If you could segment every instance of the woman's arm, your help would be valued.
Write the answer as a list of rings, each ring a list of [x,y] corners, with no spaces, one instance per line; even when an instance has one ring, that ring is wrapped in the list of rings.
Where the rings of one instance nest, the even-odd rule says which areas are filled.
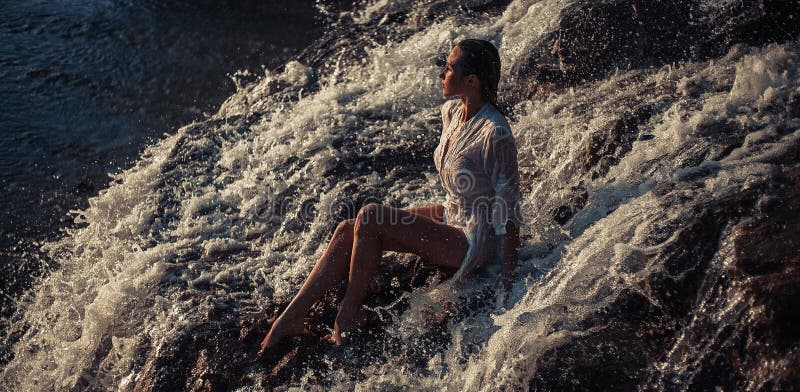
[[[506,233],[503,239],[503,266],[502,275],[503,283],[506,293],[506,302],[511,291],[518,259],[519,235],[519,229],[510,219],[506,224]]]

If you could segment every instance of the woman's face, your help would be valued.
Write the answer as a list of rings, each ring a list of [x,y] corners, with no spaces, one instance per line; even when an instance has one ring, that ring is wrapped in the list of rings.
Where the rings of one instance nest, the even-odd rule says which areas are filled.
[[[461,54],[461,50],[458,46],[454,46],[447,57],[446,63],[442,71],[440,72],[439,77],[442,81],[442,90],[443,96],[448,97],[465,94],[467,90],[467,84],[463,74],[457,64]]]

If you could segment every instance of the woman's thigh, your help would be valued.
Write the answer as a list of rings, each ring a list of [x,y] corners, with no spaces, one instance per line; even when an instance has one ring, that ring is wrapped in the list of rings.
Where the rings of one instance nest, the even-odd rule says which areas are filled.
[[[383,205],[374,204],[366,207],[369,211],[365,222],[376,226],[382,242],[382,250],[413,253],[437,265],[453,268],[459,268],[468,248],[468,243],[466,237],[461,229],[438,222],[416,213],[406,210]],[[369,219],[375,219],[371,223]]]
[[[404,208],[403,210],[420,215],[433,220],[438,223],[444,223],[444,208],[440,205],[428,205],[424,206],[421,206]]]

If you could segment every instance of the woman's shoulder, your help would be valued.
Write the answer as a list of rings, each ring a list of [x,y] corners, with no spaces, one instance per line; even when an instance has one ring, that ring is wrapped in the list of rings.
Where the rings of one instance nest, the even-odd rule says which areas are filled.
[[[486,137],[487,141],[496,141],[510,137],[511,137],[513,141],[513,136],[510,125],[504,115],[493,106],[486,111],[484,120],[481,125],[483,131],[483,135]]]
[[[490,107],[486,114],[487,119],[491,122],[493,127],[502,129],[506,132],[510,132],[511,130],[510,126],[506,118],[495,106],[490,104]]]

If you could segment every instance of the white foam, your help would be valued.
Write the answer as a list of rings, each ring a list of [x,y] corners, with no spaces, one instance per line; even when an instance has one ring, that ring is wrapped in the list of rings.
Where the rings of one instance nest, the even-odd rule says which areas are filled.
[[[346,136],[354,138],[372,154],[425,137],[436,138],[441,130],[433,129],[442,102],[436,68],[427,59],[447,53],[455,42],[467,36],[498,42],[506,73],[556,26],[562,10],[573,1],[514,1],[499,18],[465,26],[446,19],[400,42],[370,48],[360,64],[323,75],[298,62],[289,63],[281,74],[266,73],[259,82],[241,87],[210,120],[221,124],[198,133],[190,125],[150,147],[135,166],[121,174],[77,218],[86,226],[45,247],[62,266],[37,286],[14,329],[24,333],[0,379],[23,390],[70,389],[86,384],[103,389],[131,389],[143,367],[139,354],[172,341],[184,327],[201,322],[202,311],[234,295],[249,297],[256,306],[290,299],[323,250],[334,221],[331,210],[352,189],[387,188],[389,201],[403,205],[437,203],[443,199],[435,173],[422,173],[410,182],[399,169],[368,173],[336,183],[320,176],[346,158],[330,145]],[[793,43],[754,50],[739,47],[714,62],[681,64],[650,71],[631,71],[555,94],[542,101],[519,103],[512,126],[519,148],[522,177],[530,188],[523,197],[525,250],[509,310],[498,301],[486,314],[474,314],[447,326],[452,339],[444,352],[432,355],[424,371],[392,361],[367,367],[364,379],[355,383],[343,370],[322,375],[344,390],[388,389],[413,384],[422,390],[526,390],[541,358],[551,349],[594,331],[579,329],[580,321],[594,310],[612,302],[623,289],[634,289],[650,272],[663,268],[657,255],[675,236],[653,246],[647,236],[661,221],[687,222],[694,218],[681,209],[665,208],[651,189],[677,182],[700,181],[697,191],[686,197],[707,198],[740,190],[775,171],[770,160],[798,141],[798,131],[781,136],[771,126],[783,120],[755,113],[754,109],[785,101],[792,91],[800,91],[797,73],[798,49]],[[651,103],[656,113],[638,132],[653,138],[632,142],[632,150],[605,175],[593,180],[582,176],[574,160],[587,139],[620,115],[623,101]],[[724,123],[754,131],[728,157],[685,164],[683,152],[706,139],[704,128]],[[411,344],[425,326],[426,317],[453,294],[446,285],[410,295],[411,309],[389,326],[389,333]],[[586,206],[563,226],[553,222],[553,210],[570,201],[578,185],[587,191]],[[296,89],[296,99],[270,93],[278,82]],[[367,21],[389,3],[375,1],[359,17]],[[226,287],[248,286],[242,294],[206,289],[210,284]],[[456,293],[467,295],[492,286],[483,281]],[[302,221],[303,201],[318,211],[310,221]],[[316,76],[321,86],[314,94],[303,90]],[[237,115],[253,119],[244,129],[235,128]],[[294,387],[312,389],[310,374]],[[288,204],[279,195],[291,193]]]

